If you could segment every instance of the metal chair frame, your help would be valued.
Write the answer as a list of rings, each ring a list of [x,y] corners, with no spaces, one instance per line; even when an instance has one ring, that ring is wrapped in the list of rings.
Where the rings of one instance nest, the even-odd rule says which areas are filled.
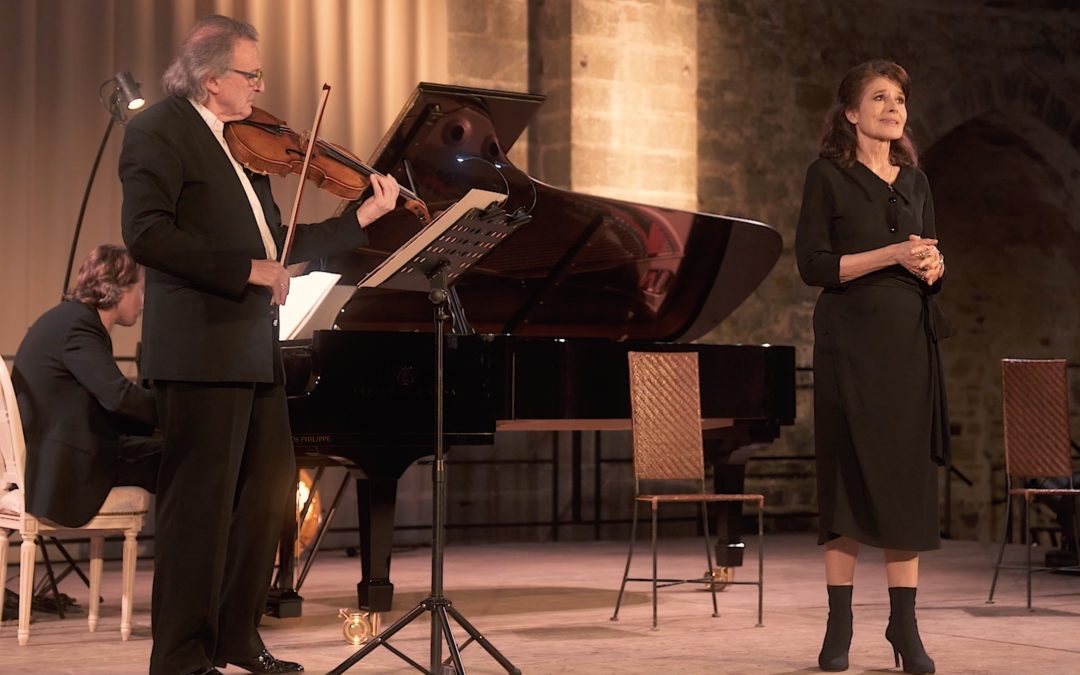
[[[625,568],[611,621],[617,620],[627,582],[650,582],[652,587],[652,630],[658,630],[658,589],[679,584],[694,583],[707,584],[711,592],[714,618],[719,616],[716,594],[716,580],[711,576],[713,568],[712,549],[706,504],[720,502],[756,502],[758,509],[758,573],[756,581],[724,581],[733,585],[753,585],[758,587],[757,627],[763,626],[764,531],[763,521],[764,496],[759,494],[717,494],[706,491],[701,421],[698,357],[697,352],[630,352],[628,356],[630,371],[634,454],[635,496],[630,540]],[[708,576],[688,579],[658,577],[658,512],[660,503],[700,503]],[[651,537],[652,577],[630,577],[630,568],[636,542],[639,508],[645,502],[651,507]],[[642,494],[642,480],[657,481],[696,481],[697,493]]]
[[[1002,359],[1002,381],[1007,500],[1002,536],[987,603],[992,605],[1000,569],[1026,570],[1026,607],[1032,612],[1032,573],[1047,571],[1080,571],[1080,565],[1059,567],[1033,566],[1030,530],[1032,501],[1038,497],[1055,495],[1080,497],[1080,490],[1073,487],[1068,424],[1068,398],[1066,360],[1051,360]],[[1010,523],[1014,496],[1024,498],[1023,544],[1026,552],[1025,565],[1002,564]],[[1055,489],[1013,487],[1013,476],[1029,478],[1067,477],[1069,488]],[[1080,532],[1074,519],[1074,542],[1080,543]]]

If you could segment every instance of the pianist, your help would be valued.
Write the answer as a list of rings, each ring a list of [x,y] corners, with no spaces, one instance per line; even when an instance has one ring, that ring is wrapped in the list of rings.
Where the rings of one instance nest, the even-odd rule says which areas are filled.
[[[295,467],[277,338],[277,307],[286,301],[290,276],[277,258],[285,236],[267,177],[249,173],[233,158],[223,138],[223,124],[247,117],[265,85],[256,30],[248,24],[215,14],[196,21],[162,79],[167,97],[138,115],[128,124],[118,170],[123,184],[123,235],[135,259],[147,267],[146,310],[143,325],[143,374],[154,382],[164,441],[155,523],[155,573],[152,606],[151,674],[215,673],[227,663],[258,674],[303,671],[302,665],[273,658],[261,639],[257,627],[264,610],[280,528],[294,483]],[[298,225],[291,262],[348,251],[367,242],[363,228],[393,208],[399,192],[395,180],[372,176],[373,195],[341,215],[313,225]]]
[[[143,272],[122,246],[102,245],[94,249],[80,268],[76,283],[63,302],[46,312],[32,325],[18,349],[13,366],[13,381],[27,444],[25,509],[32,514],[72,528],[82,526],[94,517],[113,487],[132,484],[154,492],[161,443],[149,436],[157,422],[153,393],[127,379],[115,363],[110,335],[112,326],[134,326],[143,307]]]

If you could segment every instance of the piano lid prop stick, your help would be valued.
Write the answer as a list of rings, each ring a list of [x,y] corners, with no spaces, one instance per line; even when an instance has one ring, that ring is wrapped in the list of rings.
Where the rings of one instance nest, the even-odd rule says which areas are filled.
[[[292,246],[299,207],[312,155],[318,136],[318,132],[327,102],[331,87],[325,82],[322,86],[323,96],[317,111],[308,140],[303,165],[299,175],[300,181],[296,192],[292,212],[288,224],[285,242],[280,253],[280,261],[283,265],[287,264],[288,256]]]

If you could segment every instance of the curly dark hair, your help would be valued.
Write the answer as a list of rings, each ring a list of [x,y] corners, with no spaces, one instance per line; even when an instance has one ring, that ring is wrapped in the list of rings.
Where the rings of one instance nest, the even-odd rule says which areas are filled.
[[[856,160],[857,140],[854,126],[844,113],[857,107],[866,88],[874,78],[883,77],[895,83],[902,91],[906,99],[910,97],[911,80],[906,71],[896,63],[884,60],[872,60],[853,67],[843,78],[838,89],[836,99],[826,115],[819,157],[831,159],[845,167],[851,167]],[[902,137],[891,142],[890,161],[897,166],[918,167],[918,155],[906,125]]]
[[[142,268],[134,260],[125,247],[108,244],[103,244],[96,247],[80,266],[76,283],[65,295],[65,299],[78,301],[95,309],[111,309],[119,302],[124,291],[138,282],[142,275]]]

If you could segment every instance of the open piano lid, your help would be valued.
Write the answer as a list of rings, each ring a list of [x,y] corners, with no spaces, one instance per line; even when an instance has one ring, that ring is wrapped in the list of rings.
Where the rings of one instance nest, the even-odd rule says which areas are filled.
[[[517,139],[545,97],[528,94],[420,83],[368,163],[413,188],[433,212],[447,206],[473,187],[509,194],[505,210],[525,209],[533,218],[464,276],[456,287],[469,322],[479,332],[548,337],[591,337],[624,340],[689,341],[704,335],[739,306],[764,279],[778,259],[783,245],[778,232],[760,222],[634,203],[561,190],[531,178],[508,161],[505,152]],[[381,289],[358,289],[336,317],[335,328],[339,330],[432,331],[431,306],[425,294]],[[323,261],[323,269],[343,274],[343,283],[355,283],[414,234],[420,225],[410,213],[401,208],[369,226],[370,245],[355,252]]]

